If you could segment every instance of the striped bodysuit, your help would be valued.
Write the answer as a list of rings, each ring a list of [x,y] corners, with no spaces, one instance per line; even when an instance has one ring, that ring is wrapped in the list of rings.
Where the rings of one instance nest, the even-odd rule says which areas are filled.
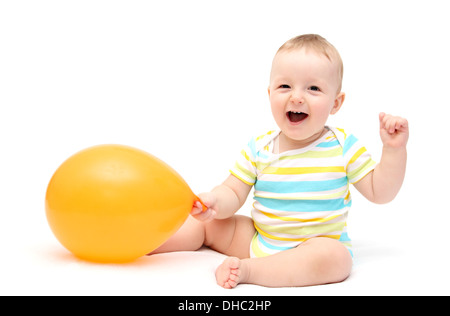
[[[347,215],[352,202],[348,184],[355,184],[376,167],[370,155],[353,135],[347,135],[342,129],[327,127],[328,131],[323,137],[306,147],[277,154],[273,144],[280,132],[271,132],[251,140],[244,149],[230,172],[242,181],[254,187],[254,200],[252,214],[256,232],[251,244],[250,252],[252,257],[261,257],[296,247],[303,242],[314,237],[329,237],[340,241],[351,251],[351,241],[347,233]]]

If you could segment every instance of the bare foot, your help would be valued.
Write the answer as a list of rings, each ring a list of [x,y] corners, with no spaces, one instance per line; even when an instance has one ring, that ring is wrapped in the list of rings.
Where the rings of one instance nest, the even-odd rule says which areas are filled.
[[[217,284],[227,289],[230,289],[235,287],[240,283],[241,279],[241,262],[239,258],[233,257],[229,257],[217,268],[216,273],[216,278]]]

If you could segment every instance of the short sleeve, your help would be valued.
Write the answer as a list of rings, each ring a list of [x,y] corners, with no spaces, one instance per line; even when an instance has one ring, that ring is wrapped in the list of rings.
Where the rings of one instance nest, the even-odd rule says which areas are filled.
[[[361,180],[375,168],[376,162],[372,158],[370,154],[365,147],[361,145],[359,141],[354,135],[350,134],[345,139],[343,147],[343,154],[346,165],[346,170],[347,176],[349,183],[354,184]]]
[[[230,169],[230,173],[245,183],[252,186],[256,183],[257,173],[255,158],[256,156],[255,141],[253,138],[241,152],[233,167]]]

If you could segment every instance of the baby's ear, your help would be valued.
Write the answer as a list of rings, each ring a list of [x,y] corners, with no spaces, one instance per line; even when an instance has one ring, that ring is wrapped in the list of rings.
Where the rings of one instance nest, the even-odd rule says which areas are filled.
[[[336,114],[338,112],[342,105],[345,99],[345,94],[344,92],[340,92],[336,97],[334,103],[334,105],[330,113],[331,114]]]

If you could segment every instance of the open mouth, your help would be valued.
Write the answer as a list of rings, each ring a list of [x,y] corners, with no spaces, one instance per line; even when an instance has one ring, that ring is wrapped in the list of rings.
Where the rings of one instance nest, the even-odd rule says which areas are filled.
[[[303,112],[288,111],[286,114],[286,115],[290,122],[294,123],[298,123],[306,119],[309,115]]]

